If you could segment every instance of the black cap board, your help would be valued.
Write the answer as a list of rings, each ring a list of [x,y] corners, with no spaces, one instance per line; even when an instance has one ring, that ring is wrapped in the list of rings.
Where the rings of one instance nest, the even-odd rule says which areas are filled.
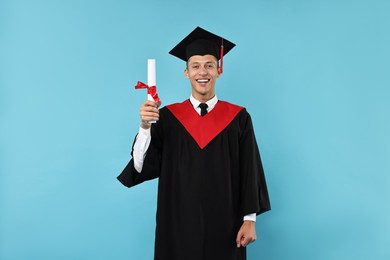
[[[235,46],[235,44],[221,37],[203,29],[199,27],[197,27],[168,53],[185,61],[187,61],[191,56],[198,55],[207,55],[207,54],[215,56],[217,60],[221,59],[221,64],[224,56]]]

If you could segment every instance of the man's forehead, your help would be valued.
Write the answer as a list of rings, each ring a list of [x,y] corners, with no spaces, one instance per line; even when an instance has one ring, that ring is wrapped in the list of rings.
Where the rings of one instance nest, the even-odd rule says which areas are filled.
[[[189,58],[188,63],[192,64],[195,63],[217,63],[217,59],[212,55],[195,55]]]

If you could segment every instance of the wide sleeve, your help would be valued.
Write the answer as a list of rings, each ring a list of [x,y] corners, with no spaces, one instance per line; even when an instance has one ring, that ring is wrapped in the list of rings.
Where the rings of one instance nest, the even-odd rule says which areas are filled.
[[[137,172],[134,166],[134,162],[133,158],[129,162],[122,172],[117,178],[122,184],[128,187],[132,187],[145,181],[153,179],[159,177],[160,173],[161,159],[161,138],[159,132],[159,122],[152,124],[151,135],[151,142],[148,149],[147,148],[146,154],[141,172]],[[133,157],[133,151],[130,155]]]
[[[253,128],[251,117],[245,110],[244,115],[240,121],[242,130],[240,140],[239,149],[240,171],[241,207],[243,215],[254,213],[258,215],[271,209],[266,181],[260,155]]]

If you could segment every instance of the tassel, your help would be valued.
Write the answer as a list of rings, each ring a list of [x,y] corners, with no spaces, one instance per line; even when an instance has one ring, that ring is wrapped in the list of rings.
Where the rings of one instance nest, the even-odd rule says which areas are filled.
[[[220,62],[219,71],[221,75],[223,72],[223,61],[224,49],[223,42],[223,38],[221,38],[221,42],[220,55]]]

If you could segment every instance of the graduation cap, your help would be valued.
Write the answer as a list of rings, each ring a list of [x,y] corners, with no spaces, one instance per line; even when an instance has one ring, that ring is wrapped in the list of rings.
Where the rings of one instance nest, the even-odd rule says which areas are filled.
[[[212,55],[218,59],[216,60],[220,60],[220,64],[219,68],[221,74],[222,73],[223,61],[223,56],[227,54],[235,45],[235,44],[221,37],[203,29],[199,27],[197,27],[168,53],[179,58],[187,62],[191,56],[198,55]]]

